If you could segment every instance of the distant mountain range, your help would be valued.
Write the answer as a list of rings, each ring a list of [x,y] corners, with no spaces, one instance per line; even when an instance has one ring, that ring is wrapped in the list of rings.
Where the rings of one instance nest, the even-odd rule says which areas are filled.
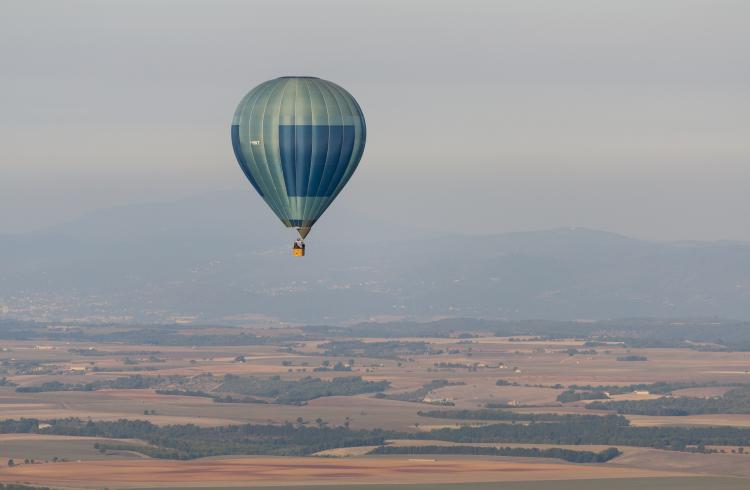
[[[346,209],[345,203],[338,203],[321,220],[308,240],[308,256],[302,260],[289,255],[293,238],[253,194],[226,192],[167,203],[119,207],[98,212],[61,226],[22,235],[0,235],[0,314],[25,318],[125,318],[134,321],[163,321],[178,318],[229,322],[253,315],[271,317],[290,322],[338,323],[376,318],[431,318],[447,316],[520,319],[529,318],[563,319],[640,317],[710,317],[750,319],[750,242],[648,242],[590,229],[564,229],[483,236],[443,235],[377,222]]]

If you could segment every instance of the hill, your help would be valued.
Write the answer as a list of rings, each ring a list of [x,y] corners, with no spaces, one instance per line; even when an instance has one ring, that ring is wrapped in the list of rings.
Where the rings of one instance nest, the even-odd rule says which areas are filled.
[[[308,257],[295,261],[288,252],[293,236],[249,193],[225,192],[173,202],[121,207],[97,212],[67,224],[22,235],[0,235],[0,306],[5,305],[10,316],[38,318],[124,317],[139,321],[164,321],[182,315],[210,321],[255,313],[300,322],[341,322],[386,316],[424,318],[444,316],[566,319],[585,318],[722,316],[750,320],[750,243],[735,242],[648,242],[600,231],[579,228],[479,236],[442,235],[380,223],[335,205],[316,228],[308,241]]]

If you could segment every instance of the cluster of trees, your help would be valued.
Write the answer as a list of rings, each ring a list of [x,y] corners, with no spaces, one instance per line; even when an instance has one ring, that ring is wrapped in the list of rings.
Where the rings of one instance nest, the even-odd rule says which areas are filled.
[[[345,341],[331,341],[322,345],[325,355],[336,356],[357,356],[374,358],[397,359],[404,355],[415,355],[427,353],[429,349],[429,345],[424,342],[408,342],[396,341],[374,342],[363,342],[359,340],[347,340]]]
[[[50,363],[57,361],[48,361],[44,362],[37,360],[28,360],[4,359],[0,360],[0,364],[4,369],[4,373],[12,373],[16,375],[33,375],[52,374],[57,368]]]
[[[607,336],[602,337],[607,342],[587,341],[585,345],[597,343],[604,345],[618,345],[622,347],[635,348],[681,348],[707,352],[719,352],[746,351],[750,350],[750,341],[743,339],[732,340],[731,338],[725,339],[718,337],[708,341],[703,335],[699,337],[703,339],[700,343],[690,339],[690,334],[683,338],[668,338],[640,337]]]
[[[491,402],[483,404],[486,409],[501,409],[516,408],[521,405],[516,403],[500,402]],[[528,407],[533,407],[534,405],[524,404],[521,406]]]
[[[354,430],[344,427],[309,427],[287,423],[283,425],[235,425],[216,427],[200,427],[191,424],[181,425],[157,426],[146,421],[122,420],[106,422],[85,421],[76,418],[49,420],[50,427],[41,430],[46,434],[115,438],[134,438],[147,442],[149,446],[100,443],[96,449],[103,450],[114,449],[135,451],[152,457],[171,459],[187,459],[223,455],[278,455],[301,456],[332,448],[372,445],[381,445],[394,434],[379,430]],[[40,432],[38,419],[0,421],[0,432]]]
[[[307,334],[346,336],[360,338],[448,337],[453,337],[462,333],[481,334],[492,334],[503,337],[526,336],[535,336],[535,340],[569,338],[583,338],[604,345],[615,342],[631,347],[672,347],[700,349],[750,351],[750,332],[749,323],[724,321],[717,325],[715,320],[680,321],[680,325],[675,325],[671,319],[643,319],[607,320],[588,323],[561,321],[534,320],[514,321],[467,319],[446,319],[423,323],[401,321],[386,323],[364,323],[347,327],[316,326],[304,328]],[[589,347],[597,346],[589,343]]]
[[[366,393],[381,392],[389,387],[390,381],[365,381],[360,376],[340,377],[328,381],[312,377],[306,377],[299,380],[285,380],[277,376],[266,378],[225,375],[216,393],[209,393],[199,390],[175,388],[174,385],[187,385],[191,378],[184,376],[151,376],[133,375],[105,380],[98,380],[87,383],[64,383],[57,381],[51,381],[35,386],[16,387],[16,392],[33,393],[55,391],[94,391],[102,389],[143,389],[159,387],[157,393],[171,395],[194,396],[210,398],[219,403],[268,403],[255,397],[272,398],[276,403],[293,404],[302,404],[312,399],[327,396],[345,396]]]
[[[236,397],[229,395],[219,395],[197,390],[164,389],[159,389],[155,390],[157,394],[167,395],[186,396],[209,398],[218,403],[243,403],[266,404],[269,403],[264,400],[248,396]]]
[[[557,422],[578,421],[582,416],[578,415],[572,415],[548,413],[519,413],[507,410],[479,409],[473,410],[465,409],[463,410],[440,410],[418,411],[417,414],[424,417],[456,419],[463,420],[496,420],[516,422]],[[583,416],[591,418],[600,418],[600,416]]]
[[[673,391],[688,388],[722,386],[743,386],[736,383],[702,382],[657,382],[626,385],[570,385],[566,391],[557,396],[557,400],[563,403],[585,400],[607,400],[612,395],[631,393],[635,391],[645,391],[655,394],[669,394]],[[690,406],[697,410],[699,406],[710,407],[703,409],[718,410],[720,411],[700,412],[695,413],[720,413],[722,404],[715,401],[706,403],[690,399],[682,399],[676,402],[665,398],[660,400],[639,400],[630,402],[594,403],[588,406],[593,409],[617,410],[623,413],[658,415],[687,415],[691,413],[683,407]],[[730,394],[730,398],[744,399],[746,397],[736,392]],[[729,403],[736,408],[740,404],[733,400]]]
[[[42,331],[46,331],[46,325],[35,322],[8,318],[0,318],[0,339],[7,340],[28,340],[31,338],[38,338]]]
[[[619,356],[615,359],[618,361],[646,361],[648,360],[646,356],[634,355],[628,355],[624,356]]]
[[[360,376],[342,377],[335,378],[329,381],[311,377],[306,377],[299,380],[283,380],[278,375],[270,378],[248,377],[243,377],[232,375],[226,375],[222,384],[217,391],[235,393],[246,395],[273,398],[276,403],[291,404],[300,404],[312,399],[327,396],[344,396],[376,392],[381,392],[389,387],[390,381],[365,381]]]
[[[183,382],[188,378],[181,376],[152,376],[132,375],[134,376],[121,377],[105,380],[98,380],[88,383],[64,383],[57,381],[46,382],[40,385],[17,387],[15,391],[25,393],[34,393],[54,391],[94,391],[102,389],[147,389],[162,385]]]
[[[572,416],[560,422],[531,422],[527,424],[510,424],[506,423],[472,427],[466,426],[455,429],[436,429],[426,433],[412,434],[412,438],[468,443],[475,442],[490,443],[498,441],[517,443],[562,444],[591,444],[616,446],[621,445],[667,449],[684,451],[690,446],[696,447],[718,445],[745,446],[750,445],[750,429],[733,427],[631,427],[627,419],[619,415],[605,416]]]
[[[290,333],[281,337],[261,337],[246,333],[233,335],[223,334],[187,333],[193,330],[198,331],[202,326],[166,325],[132,328],[115,332],[104,332],[73,325],[64,330],[48,328],[46,323],[5,319],[0,321],[0,340],[34,340],[38,339],[83,342],[120,342],[138,344],[190,346],[195,345],[252,345],[263,344],[280,345],[284,343],[335,336],[358,338],[452,337],[479,334],[490,334],[503,337],[532,336],[538,339],[582,338],[601,343],[618,342],[630,347],[674,347],[707,350],[750,351],[750,323],[731,321],[700,320],[688,321],[681,320],[679,326],[669,319],[644,319],[610,320],[587,323],[542,320],[520,321],[465,319],[447,319],[424,323],[402,321],[386,323],[364,323],[347,327],[311,326],[304,328],[304,334]]]
[[[711,352],[742,352],[750,351],[750,340],[740,332],[731,332],[726,336],[720,334],[714,337],[710,337],[696,332],[686,332],[682,334],[673,331],[671,338],[662,338],[663,332],[649,332],[648,336],[638,337],[608,336],[602,338],[609,342],[616,342],[623,346],[631,348],[681,348]],[[723,327],[729,330],[733,329],[734,325],[728,325]]]
[[[564,351],[562,351],[570,356],[581,355],[596,355],[599,353],[594,349],[586,349],[580,350],[576,348],[569,348]]]
[[[157,371],[159,368],[152,366],[133,366],[132,363],[125,360],[125,366],[93,366],[91,369],[92,372],[105,373],[116,373],[125,371],[130,372],[134,371],[138,372]],[[162,361],[151,361],[154,362],[164,362]]]
[[[528,457],[556,458],[575,463],[604,463],[622,454],[617,448],[612,447],[599,452],[586,451],[557,448],[540,449],[536,448],[502,447],[472,446],[380,446],[368,454],[414,454],[471,455]]]
[[[564,403],[573,402],[583,400],[596,400],[609,399],[609,396],[603,391],[595,390],[597,391],[577,391],[573,389],[568,389],[557,396],[557,401]]]
[[[304,331],[309,334],[326,336],[365,338],[393,338],[416,337],[441,337],[445,338],[449,337],[456,332],[456,328],[451,325],[443,325],[437,326],[430,323],[400,322],[384,323],[386,324],[369,322],[347,327],[319,326],[309,326],[305,327]]]
[[[641,400],[629,400],[602,402],[593,402],[587,405],[588,409],[612,410],[622,414],[655,415],[668,416],[682,416],[698,414],[726,413],[745,414],[750,413],[750,385],[745,385],[729,391],[720,397],[701,398],[697,397],[662,397],[657,399]]]
[[[456,368],[463,369],[467,369],[471,372],[477,372],[480,368],[479,364],[481,364],[477,362],[473,363],[465,363],[444,362],[434,363],[433,368],[444,369],[448,368],[452,369]]]
[[[466,384],[463,382],[453,382],[443,379],[436,379],[438,380],[433,380],[425,384],[420,388],[411,391],[393,394],[383,394],[378,397],[383,398],[400,401],[415,402],[422,402],[427,395],[433,390],[448,386],[459,385]]]
[[[631,427],[626,419],[620,415],[597,416],[570,416],[546,421],[530,421],[524,424],[504,423],[475,427],[465,426],[454,429],[445,428],[425,432],[409,433],[380,430],[353,430],[346,426],[328,427],[321,423],[316,427],[307,426],[301,422],[296,425],[288,422],[283,425],[257,425],[251,424],[214,427],[199,427],[191,424],[181,425],[157,426],[146,421],[128,420],[93,422],[74,418],[50,420],[43,430],[39,428],[39,421],[35,419],[7,420],[0,421],[0,433],[32,433],[126,439],[131,438],[147,442],[149,446],[125,446],[129,450],[137,451],[153,457],[179,459],[238,454],[277,455],[305,455],[327,449],[358,446],[382,446],[387,439],[407,439],[437,440],[461,443],[527,443],[568,445],[591,444],[614,446],[624,445],[690,451],[712,446],[750,446],[750,429],[731,427]],[[103,449],[116,449],[105,445]]]
[[[611,320],[586,323],[541,320],[519,321],[465,319],[447,319],[424,323],[402,321],[386,323],[364,323],[347,327],[311,326],[304,328],[304,334],[290,333],[281,337],[262,337],[244,332],[237,334],[206,334],[199,331],[202,326],[166,325],[132,328],[112,332],[100,331],[78,326],[71,326],[65,330],[48,328],[48,324],[3,318],[0,322],[0,340],[51,340],[85,342],[119,342],[137,344],[189,346],[258,345],[276,345],[303,340],[314,340],[332,336],[339,336],[355,338],[456,337],[487,334],[505,337],[532,336],[536,339],[582,338],[603,344],[617,342],[630,347],[674,347],[704,350],[750,351],[750,330],[748,322],[738,322],[707,320],[681,321],[679,326],[669,319],[643,319]]]
[[[517,382],[512,382],[505,380],[501,379],[496,381],[496,386],[519,386],[521,385]]]
[[[352,371],[354,360],[350,358],[348,364],[338,361],[331,365],[330,361],[326,360],[323,361],[321,366],[313,369],[314,372],[325,372],[329,371],[340,372],[347,372]]]
[[[203,334],[204,327],[197,325],[157,325],[146,327],[136,327],[120,329],[116,331],[103,331],[75,325],[65,329],[50,329],[46,323],[2,319],[0,323],[0,339],[15,340],[45,340],[93,343],[108,342],[116,342],[141,345],[186,346],[222,346],[261,345],[279,345],[285,342],[305,340],[305,336],[299,334],[291,333],[282,336],[264,337],[243,331],[236,334],[217,333]]]
[[[115,356],[155,356],[162,353],[159,351],[103,351],[93,348],[88,348],[84,349],[80,348],[71,348],[67,351],[72,354],[88,357],[97,357],[106,356],[110,357]]]
[[[568,389],[573,390],[606,392],[612,395],[631,393],[635,391],[647,391],[654,394],[667,394],[680,389],[703,387],[724,386],[740,386],[736,383],[732,384],[721,383],[713,381],[707,382],[673,382],[659,381],[661,382],[624,385],[569,385]]]
[[[19,484],[4,484],[0,483],[0,490],[50,490],[49,487],[44,487],[30,486]]]
[[[92,342],[120,342],[134,344],[164,346],[227,346],[264,345],[278,343],[279,340],[259,336],[243,331],[238,334],[185,334],[183,329],[164,327],[150,328],[130,329],[116,332],[101,334],[87,333],[85,340]]]

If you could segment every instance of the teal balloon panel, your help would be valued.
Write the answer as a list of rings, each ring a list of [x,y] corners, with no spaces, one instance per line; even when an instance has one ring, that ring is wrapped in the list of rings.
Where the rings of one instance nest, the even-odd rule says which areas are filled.
[[[236,158],[250,183],[284,224],[289,227],[309,229],[330,205],[346,184],[359,164],[365,147],[366,131],[364,116],[356,100],[345,90],[332,82],[312,77],[281,77],[261,84],[250,91],[237,106],[231,128],[232,143]]]

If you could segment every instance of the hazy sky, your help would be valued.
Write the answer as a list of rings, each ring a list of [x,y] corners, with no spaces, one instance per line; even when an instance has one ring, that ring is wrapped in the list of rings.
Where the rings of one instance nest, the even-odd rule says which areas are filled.
[[[232,155],[228,129],[237,101],[257,83],[283,75],[312,75],[331,80],[347,88],[361,103],[368,125],[368,143],[360,168],[337,203],[377,218],[475,234],[581,225],[651,239],[750,239],[750,2],[743,0],[530,0],[479,2],[237,1],[0,1],[0,232],[19,232],[64,221],[91,210],[127,203],[164,200],[219,190],[249,188]]]

